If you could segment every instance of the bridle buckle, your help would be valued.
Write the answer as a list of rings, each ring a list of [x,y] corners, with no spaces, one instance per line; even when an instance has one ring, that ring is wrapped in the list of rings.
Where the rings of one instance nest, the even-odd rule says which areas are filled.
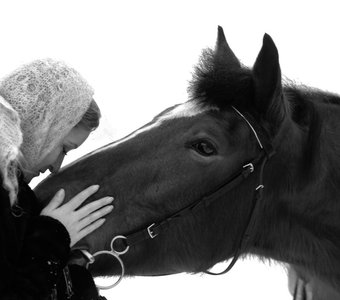
[[[254,170],[254,165],[251,163],[249,163],[243,166],[244,169],[249,168],[251,174]]]
[[[155,223],[151,224],[151,225],[147,227],[147,231],[151,239],[155,238],[158,234],[155,234],[152,229],[155,225]]]

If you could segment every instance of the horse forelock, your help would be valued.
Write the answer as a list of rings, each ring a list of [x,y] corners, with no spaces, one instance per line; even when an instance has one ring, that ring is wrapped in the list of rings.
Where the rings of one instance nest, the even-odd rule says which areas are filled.
[[[222,110],[232,105],[245,106],[249,106],[249,101],[253,98],[254,92],[254,84],[251,69],[244,66],[238,69],[232,68],[229,65],[223,64],[216,60],[216,53],[211,49],[207,49],[203,52],[198,64],[194,69],[192,80],[190,81],[188,89],[190,99],[219,107]]]

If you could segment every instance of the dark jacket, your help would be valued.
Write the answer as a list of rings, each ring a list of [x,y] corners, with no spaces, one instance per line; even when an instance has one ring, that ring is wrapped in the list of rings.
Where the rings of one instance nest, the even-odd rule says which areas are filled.
[[[67,230],[59,221],[47,216],[39,216],[40,208],[33,192],[21,179],[19,185],[18,204],[11,208],[7,191],[0,187],[0,300],[37,300],[54,299],[89,300],[100,299],[92,278],[86,269],[79,266],[69,266],[69,271],[72,281],[74,296],[68,297],[63,269],[66,265],[70,252],[70,239]]]

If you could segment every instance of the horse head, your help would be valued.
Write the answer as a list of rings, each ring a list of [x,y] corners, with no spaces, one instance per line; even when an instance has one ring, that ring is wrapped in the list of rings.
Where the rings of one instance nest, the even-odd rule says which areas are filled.
[[[332,213],[327,206],[320,206],[320,199],[326,195],[320,193],[321,179],[330,175],[316,163],[320,157],[320,146],[321,124],[318,109],[320,94],[282,85],[278,52],[270,36],[266,34],[263,39],[263,45],[252,68],[243,66],[228,45],[221,27],[219,27],[216,47],[203,52],[188,88],[189,96],[188,101],[164,110],[149,123],[126,137],[93,152],[66,167],[40,184],[35,191],[42,201],[49,201],[60,187],[66,190],[66,201],[89,185],[100,184],[100,190],[89,201],[108,195],[115,197],[115,208],[102,227],[79,242],[77,246],[92,253],[106,249],[110,250],[112,239],[117,236],[131,237],[128,251],[121,256],[128,275],[156,275],[183,272],[199,272],[207,270],[215,264],[228,259],[237,253],[252,253],[297,265],[327,278],[327,269],[334,267],[330,264],[324,266],[325,258],[319,253],[339,253],[336,247],[326,251],[321,247],[328,245],[314,242],[325,233],[336,244],[332,236],[338,230],[335,226],[325,229],[322,216]],[[243,169],[259,157],[269,161],[265,169],[258,165],[248,177],[229,188],[231,183],[243,173]],[[103,257],[92,266],[93,273],[102,275],[115,274],[120,272]],[[260,201],[254,209],[254,193],[260,182],[262,188]],[[335,193],[337,188],[329,182],[328,190]],[[338,102],[326,95],[327,103]],[[272,146],[277,154],[270,160],[271,152]],[[121,237],[119,247],[127,247]],[[313,211],[307,217],[304,211]]]
[[[58,189],[65,188],[67,200],[90,184],[100,184],[100,189],[92,199],[107,195],[115,196],[115,209],[108,217],[106,222],[99,230],[83,239],[77,246],[88,249],[91,253],[110,248],[110,241],[115,236],[129,234],[165,219],[214,191],[248,162],[254,159],[261,150],[254,134],[246,122],[232,107],[243,113],[248,113],[271,134],[278,128],[283,117],[284,108],[281,102],[281,82],[277,51],[273,42],[268,35],[264,35],[263,46],[252,70],[242,66],[226,42],[222,28],[219,28],[216,49],[204,51],[189,87],[190,99],[186,102],[167,109],[155,117],[152,121],[123,139],[108,145],[89,154],[72,164],[62,169],[59,174],[50,177],[36,188],[36,192],[41,201],[48,201]],[[225,194],[221,194],[218,200],[192,214],[187,215],[156,238],[135,245],[122,257],[128,274],[138,275],[204,271],[215,264],[232,256],[237,246],[233,241],[238,241],[250,210],[253,192],[259,176],[255,174]],[[93,267],[93,272],[100,274],[114,273],[115,269],[107,268],[108,264],[102,258]]]

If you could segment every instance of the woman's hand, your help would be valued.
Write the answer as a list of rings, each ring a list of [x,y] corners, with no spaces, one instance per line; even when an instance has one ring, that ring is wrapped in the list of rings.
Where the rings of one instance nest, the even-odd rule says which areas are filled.
[[[109,204],[113,201],[113,197],[105,197],[92,202],[77,210],[78,207],[89,197],[99,190],[99,185],[93,185],[82,191],[64,205],[61,205],[65,196],[65,191],[62,189],[58,191],[48,205],[41,211],[41,215],[49,216],[61,222],[66,228],[70,236],[71,242],[71,247],[81,239],[101,226],[106,221],[102,217],[112,211],[113,206]]]

